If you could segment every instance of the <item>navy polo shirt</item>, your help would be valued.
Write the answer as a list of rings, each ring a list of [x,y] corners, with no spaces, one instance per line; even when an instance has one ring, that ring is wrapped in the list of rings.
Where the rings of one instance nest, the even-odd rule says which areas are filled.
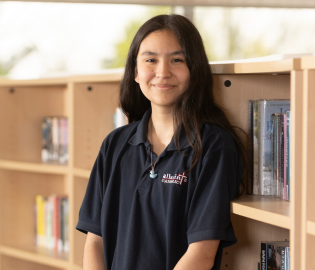
[[[213,269],[219,270],[222,256],[222,249],[237,242],[230,219],[230,202],[234,197],[241,181],[242,165],[233,140],[230,134],[217,126],[203,124],[201,128],[202,134],[202,152],[197,164],[188,176],[184,173],[189,167],[193,154],[193,150],[188,141],[183,128],[180,137],[181,153],[177,151],[173,137],[170,143],[161,154],[155,166],[156,178],[150,178],[151,163],[150,146],[146,136],[148,123],[151,113],[150,108],[140,121],[135,122],[114,130],[104,139],[92,170],[80,212],[76,229],[85,233],[90,232],[103,237],[103,244],[106,270],[172,270],[186,251],[189,244],[200,240],[215,239],[221,240]],[[153,153],[153,163],[158,157]]]

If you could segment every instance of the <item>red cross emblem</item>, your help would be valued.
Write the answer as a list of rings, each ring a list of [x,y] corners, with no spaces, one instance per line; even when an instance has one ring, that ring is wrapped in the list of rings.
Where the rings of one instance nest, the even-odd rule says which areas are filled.
[[[187,182],[187,176],[185,176],[185,172],[181,173],[183,174],[178,174],[178,175],[180,178],[180,183],[179,184],[181,185],[183,181],[186,182]]]

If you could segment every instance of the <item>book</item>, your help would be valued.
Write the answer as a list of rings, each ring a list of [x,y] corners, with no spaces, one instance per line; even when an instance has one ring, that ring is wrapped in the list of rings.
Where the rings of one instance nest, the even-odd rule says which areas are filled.
[[[259,143],[258,132],[258,100],[254,100],[256,101],[253,101],[253,194],[258,195],[259,193],[259,184],[258,165],[258,160],[259,156],[258,147]]]
[[[276,163],[277,168],[276,183],[276,197],[280,197],[281,193],[280,183],[281,181],[281,115],[279,112],[277,115],[276,113],[277,121],[277,138],[276,136],[277,142],[276,141],[277,147],[277,165]]]
[[[42,150],[41,154],[42,158],[42,162],[46,163],[65,164],[68,162],[68,122],[66,117],[60,116],[48,116],[43,118],[42,123]]]
[[[69,223],[68,225],[69,207],[68,200],[67,196],[54,194],[47,197],[40,195],[36,195],[36,211],[35,216],[36,245],[42,247],[49,249],[54,250],[61,252],[69,252]]]
[[[271,139],[271,117],[272,113],[281,113],[286,111],[290,109],[290,100],[258,100],[258,142],[259,140],[258,149],[259,153],[258,162],[259,189],[259,195],[272,195],[272,186],[273,178],[271,169],[272,165],[271,146],[272,148]]]
[[[271,152],[272,160],[272,179],[271,194],[272,196],[276,196],[276,186],[277,168],[277,146],[276,142],[277,130],[277,119],[276,114],[272,114],[271,117],[271,129],[272,147],[272,154]]]
[[[68,122],[66,118],[59,118],[59,124],[60,128],[59,139],[60,144],[59,145],[59,162],[63,164],[66,164],[68,161]]]
[[[37,242],[37,246],[44,247],[45,245],[45,203],[47,200],[47,198],[43,196],[39,195],[37,195],[36,198],[36,226],[37,238],[36,236]]]
[[[287,270],[288,269],[284,269],[286,263],[285,260],[286,247],[290,246],[289,245],[289,241],[265,241],[261,242],[261,270],[282,270],[281,268],[284,268],[283,270]]]
[[[287,200],[287,169],[286,171],[287,163],[286,165],[287,161],[287,116],[285,112],[283,115],[283,152],[283,189],[283,199],[286,200]]]
[[[50,117],[44,117],[42,123],[42,154],[41,152],[42,160],[43,162],[47,162],[52,159],[51,155],[52,151],[51,147],[52,145],[52,131],[51,133],[52,127],[52,118]]]
[[[286,184],[287,196],[287,200],[290,201],[290,111],[288,111],[286,112],[287,116],[286,118],[287,120],[287,132],[286,149],[287,149],[286,154]]]
[[[281,128],[281,135],[280,141],[281,139],[281,167],[280,184],[280,198],[283,199],[284,199],[284,172],[285,160],[284,156],[285,148],[284,128],[285,124],[284,119],[284,114],[282,113],[280,114]]]
[[[267,253],[266,255],[267,249],[267,243],[263,242],[261,244],[261,254],[260,252],[261,256],[260,261],[261,270],[266,270],[267,268],[266,259]]]

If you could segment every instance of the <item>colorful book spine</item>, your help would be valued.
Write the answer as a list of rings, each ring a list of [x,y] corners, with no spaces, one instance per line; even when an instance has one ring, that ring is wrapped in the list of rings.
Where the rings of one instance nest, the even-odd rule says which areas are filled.
[[[44,245],[45,247],[45,201],[47,200],[46,197],[39,195],[37,195],[36,198],[37,213],[36,214],[37,218],[36,219],[37,225],[36,223],[37,230],[36,228],[37,234],[37,246],[43,247]]]
[[[69,218],[69,207],[68,198],[65,196],[52,195],[48,197],[37,195],[36,198],[36,221],[35,230],[37,234],[36,241],[37,246],[44,247],[48,249],[55,250],[62,252],[69,252],[69,226],[68,222]]]
[[[271,141],[271,115],[274,113],[281,113],[286,111],[290,109],[290,100],[259,100],[258,103],[258,110],[259,148],[258,169],[260,191],[260,195],[271,195],[273,177],[272,176],[271,165],[272,160],[271,151],[272,146]]]

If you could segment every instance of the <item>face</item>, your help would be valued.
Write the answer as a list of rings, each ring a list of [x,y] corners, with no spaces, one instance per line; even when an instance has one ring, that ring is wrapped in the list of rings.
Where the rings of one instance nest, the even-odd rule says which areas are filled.
[[[151,102],[151,106],[158,106],[168,108],[172,108],[175,101],[188,87],[190,80],[190,73],[187,65],[182,46],[180,44],[176,36],[170,31],[165,30],[163,31],[157,31],[152,33],[145,38],[140,45],[139,51],[137,57],[136,75],[135,80],[140,86],[143,93]]]

